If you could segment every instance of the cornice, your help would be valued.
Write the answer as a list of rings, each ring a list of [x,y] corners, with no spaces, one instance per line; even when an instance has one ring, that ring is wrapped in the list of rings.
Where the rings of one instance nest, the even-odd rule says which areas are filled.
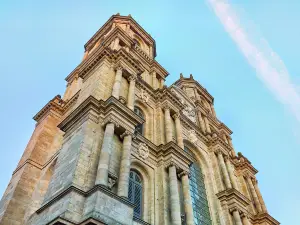
[[[226,143],[225,142],[222,138],[217,135],[213,135],[211,139],[210,137],[209,144],[209,146],[212,151],[217,150],[214,148],[220,148],[226,150],[226,154],[229,155],[230,155],[231,149],[231,147]]]
[[[233,160],[234,165],[236,169],[236,170],[240,171],[244,173],[249,173],[253,175],[251,176],[255,176],[255,174],[259,171],[253,167],[250,161],[239,152],[237,157],[236,155],[235,158]]]
[[[231,211],[235,209],[239,210],[243,212],[247,212],[247,206],[251,203],[250,199],[249,199],[241,193],[235,189],[231,188],[220,192],[216,194],[217,198],[222,202],[226,202],[226,203],[228,207],[229,211]]]
[[[32,160],[33,159],[28,159],[26,160],[13,171],[12,175],[13,175],[27,164],[29,164],[41,170],[42,170],[46,167],[56,158],[57,158],[58,155],[60,151],[59,150],[57,151],[51,156],[47,162],[43,164],[43,165],[39,163]]]
[[[278,225],[281,223],[279,222],[267,213],[260,213],[256,215],[252,219],[255,224],[262,224],[264,223],[272,225]]]
[[[105,34],[107,30],[109,30],[114,22],[117,22],[123,20],[126,24],[126,22],[131,24],[130,25],[132,30],[137,32],[146,43],[154,45],[153,46],[154,58],[156,55],[156,45],[155,41],[151,36],[151,35],[146,32],[131,16],[126,16],[114,15],[109,18],[109,19],[92,37],[84,46],[85,49],[89,48],[89,47],[94,45],[94,43],[98,41],[100,37],[104,35]]]
[[[35,121],[39,122],[41,119],[42,118],[50,112],[53,112],[53,115],[60,117],[63,115],[63,107],[65,103],[61,98],[61,96],[59,95],[57,95],[44,106],[33,118]]]
[[[64,196],[71,192],[75,192],[85,197],[87,197],[97,191],[100,191],[128,206],[134,208],[134,204],[129,201],[128,199],[120,197],[105,187],[104,187],[100,185],[96,185],[88,191],[84,191],[79,188],[75,186],[72,185],[67,188],[59,193],[50,200],[40,207],[36,212],[38,214],[39,214],[47,208],[53,204]]]
[[[174,85],[181,87],[186,86],[186,84],[188,84],[197,88],[204,96],[208,102],[213,103],[214,101],[214,99],[212,95],[208,92],[206,88],[205,88],[197,82],[197,81],[192,78],[181,78],[176,81],[175,81]]]
[[[197,160],[190,154],[179,147],[175,142],[172,141],[163,145],[158,146],[158,148],[157,157],[159,158],[163,157],[165,161],[168,157],[166,157],[172,155],[176,157],[175,160],[176,162],[176,158],[179,159],[180,162],[184,162],[185,163],[187,167],[191,164]]]

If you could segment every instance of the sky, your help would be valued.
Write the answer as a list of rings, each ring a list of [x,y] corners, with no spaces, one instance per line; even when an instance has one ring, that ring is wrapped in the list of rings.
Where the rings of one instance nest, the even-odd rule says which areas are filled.
[[[242,152],[259,171],[257,177],[261,191],[270,214],[284,225],[294,224],[294,217],[300,213],[300,196],[297,192],[300,188],[300,154],[299,150],[300,140],[300,69],[298,61],[300,57],[300,36],[299,23],[300,0],[197,0],[181,1],[177,0],[127,1],[72,1],[68,0],[62,1],[23,1],[0,1],[0,50],[0,76],[1,80],[0,97],[2,101],[0,113],[0,123],[3,127],[0,131],[1,148],[0,167],[0,196],[3,193],[34,129],[35,123],[32,117],[51,99],[58,94],[63,95],[66,84],[64,79],[80,62],[83,56],[83,46],[89,39],[109,18],[113,14],[130,15],[156,40],[157,52],[156,60],[170,73],[165,84],[170,85],[178,79],[181,72],[186,76],[192,75],[215,97],[215,107],[218,118],[233,131],[233,143],[237,152]]]

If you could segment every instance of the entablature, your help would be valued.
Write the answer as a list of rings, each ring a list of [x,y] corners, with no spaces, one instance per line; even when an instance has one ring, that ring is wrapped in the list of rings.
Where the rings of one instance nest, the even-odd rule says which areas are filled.
[[[261,213],[259,214],[258,214],[254,216],[253,216],[251,220],[252,220],[253,224],[257,224],[262,225],[262,224],[273,225],[279,225],[280,223],[275,219],[267,213]]]
[[[227,204],[228,208],[230,212],[234,210],[238,210],[244,213],[247,213],[247,208],[251,201],[245,196],[234,188],[232,188],[220,192],[216,194],[216,195],[221,202],[223,204]]]
[[[135,114],[134,112],[124,105],[118,100],[112,96],[105,101],[101,100],[98,100],[92,96],[89,96],[86,100],[82,102],[79,106],[64,119],[58,126],[62,131],[67,132],[78,124],[90,119],[96,123],[99,123],[99,119],[102,118],[103,120],[103,125],[109,122],[115,123],[118,127],[122,127],[123,132],[127,130],[132,133],[134,133],[135,126],[139,124],[144,123],[144,119]]]
[[[253,167],[251,163],[247,158],[242,155],[242,153],[238,152],[238,156],[235,157],[233,161],[235,167],[237,171],[245,176],[249,175],[253,178],[258,171]]]

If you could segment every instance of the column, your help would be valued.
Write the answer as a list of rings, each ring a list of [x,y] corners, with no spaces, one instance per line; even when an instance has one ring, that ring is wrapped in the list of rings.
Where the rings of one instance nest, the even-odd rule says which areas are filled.
[[[238,211],[238,210],[235,209],[233,212],[233,216],[235,223],[235,225],[243,225],[241,219],[240,215]]]
[[[169,178],[170,196],[171,214],[171,224],[174,225],[181,225],[181,224],[180,203],[178,187],[177,178],[176,168],[175,165],[170,165],[168,169],[169,171]]]
[[[227,135],[223,133],[223,138],[225,142],[225,143],[229,144],[228,140],[226,136]]]
[[[209,133],[210,135],[211,131],[210,127],[209,122],[206,116],[204,116],[205,126],[206,124],[206,129],[207,133]]]
[[[114,124],[110,122],[106,126],[100,155],[98,167],[97,171],[97,175],[95,184],[99,184],[102,185],[107,186],[108,182],[108,170],[110,161],[111,151],[111,146],[112,140],[114,133]]]
[[[182,129],[180,119],[180,115],[179,113],[175,113],[173,117],[175,121],[176,135],[177,142],[178,146],[182,148],[183,150],[184,148],[184,146],[182,134]]]
[[[156,73],[154,70],[152,73],[152,85],[154,89],[157,89],[157,82]]]
[[[163,88],[164,86],[164,79],[162,77],[160,80],[160,87]]]
[[[198,92],[196,88],[194,88],[195,99],[198,100],[200,100],[200,94],[199,96]]]
[[[190,191],[190,187],[188,173],[186,172],[182,174],[181,178],[182,182],[183,196],[184,208],[186,216],[186,225],[194,225],[194,219],[192,202],[191,197]]]
[[[238,186],[236,181],[236,177],[235,177],[233,169],[228,156],[226,156],[224,157],[226,165],[229,175],[231,182],[232,185],[234,189],[238,190]]]
[[[170,109],[167,105],[164,109],[165,111],[165,127],[166,143],[167,143],[171,141],[172,141],[172,127],[171,122]]]
[[[113,86],[112,95],[113,96],[117,99],[119,99],[120,92],[121,82],[122,76],[122,72],[123,68],[119,66],[116,69],[115,81]]]
[[[117,37],[114,42],[113,49],[114,50],[116,50],[118,48],[119,44],[119,38]]]
[[[259,189],[257,180],[255,180],[254,183],[254,187],[258,197],[259,201],[261,204],[262,210],[263,212],[267,212],[267,209],[265,203],[261,194],[260,189]]]
[[[229,176],[228,175],[228,174],[224,161],[223,155],[221,151],[219,150],[217,153],[218,160],[220,165],[224,180],[225,184],[225,187],[228,188],[232,188]]]
[[[136,75],[131,75],[129,78],[129,85],[128,96],[127,107],[131,109],[132,110],[134,110],[134,106],[135,94],[135,89]]]
[[[256,208],[258,212],[258,213],[262,212],[262,208],[260,204],[259,200],[254,188],[253,184],[249,175],[247,175],[246,178],[247,181],[250,189],[251,194],[253,198]]]
[[[124,136],[123,143],[123,148],[121,161],[120,168],[118,188],[118,195],[122,197],[128,197],[128,192],[129,178],[131,159],[131,153],[132,135],[128,132],[127,131],[121,136]]]
[[[247,216],[245,216],[243,217],[242,218],[243,225],[251,225]]]
[[[214,107],[214,105],[213,104],[209,105],[211,106],[211,110],[213,115],[215,116],[213,117],[216,117],[216,113]]]
[[[197,110],[199,124],[202,132],[205,134],[206,133],[205,124],[202,117],[200,109]]]

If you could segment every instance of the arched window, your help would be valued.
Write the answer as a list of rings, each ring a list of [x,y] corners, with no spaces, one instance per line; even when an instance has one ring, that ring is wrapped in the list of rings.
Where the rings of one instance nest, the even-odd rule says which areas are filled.
[[[137,107],[134,107],[134,112],[139,116],[144,119],[145,119],[144,116],[144,115],[141,109]],[[142,136],[144,132],[143,133],[143,128],[144,128],[143,124],[140,124],[136,126],[135,130],[136,132],[141,134]]]
[[[209,208],[207,198],[205,186],[204,179],[200,166],[198,162],[194,162],[190,167],[190,189],[192,201],[193,206],[194,220],[195,225],[210,225],[212,224],[210,216]],[[195,155],[186,147],[185,146],[184,150],[189,153],[193,155]]]
[[[143,190],[142,181],[139,175],[134,171],[130,171],[129,183],[129,187],[128,194],[129,201],[135,204],[134,212],[134,216],[140,218],[142,217],[142,206]]]

